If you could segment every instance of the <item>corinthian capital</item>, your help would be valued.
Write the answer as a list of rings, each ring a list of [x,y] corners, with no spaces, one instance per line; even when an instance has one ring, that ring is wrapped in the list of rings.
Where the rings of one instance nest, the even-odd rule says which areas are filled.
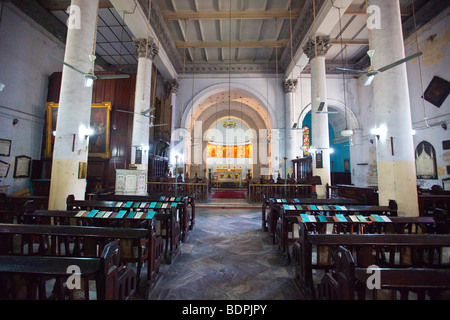
[[[157,55],[158,55],[159,51],[159,49],[157,45],[153,39],[149,39],[147,48],[147,39],[141,38],[137,39],[133,39],[133,43],[134,43],[136,49],[136,53],[137,53],[139,58],[142,58],[147,56],[148,59],[154,60]]]
[[[307,55],[310,60],[316,57],[316,44],[317,46],[317,56],[322,56],[326,55],[328,51],[331,46],[330,41],[330,37],[328,36],[317,36],[315,41],[314,38],[310,39],[303,48],[304,53]]]
[[[283,87],[284,93],[294,93],[296,90],[298,82],[298,80],[288,79],[284,81],[282,85]]]
[[[166,97],[172,92],[176,94],[178,90],[179,84],[177,79],[170,79],[164,81],[164,85],[165,95]]]

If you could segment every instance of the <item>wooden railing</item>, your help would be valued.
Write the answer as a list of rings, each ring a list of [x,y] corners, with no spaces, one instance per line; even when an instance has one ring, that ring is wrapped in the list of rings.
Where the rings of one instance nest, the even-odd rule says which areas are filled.
[[[197,202],[207,202],[209,196],[208,183],[189,183],[177,182],[179,183],[171,182],[148,182],[148,188],[147,190],[150,195],[164,195],[169,197],[174,196],[192,196],[194,193]]]
[[[295,184],[250,184],[248,188],[248,199],[250,203],[261,203],[263,200],[263,195],[267,198],[316,198],[315,190],[313,185]]]

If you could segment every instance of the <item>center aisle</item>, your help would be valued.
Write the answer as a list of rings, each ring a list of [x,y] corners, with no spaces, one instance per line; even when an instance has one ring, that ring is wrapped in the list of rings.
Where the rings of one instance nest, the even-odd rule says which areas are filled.
[[[277,253],[277,246],[271,244],[267,233],[263,232],[260,225],[261,213],[254,209],[196,209],[196,225],[187,242],[182,244],[181,252],[172,265],[163,267],[164,275],[151,296],[150,300],[251,300],[300,299],[300,295],[294,285],[294,266],[283,266],[282,262]]]

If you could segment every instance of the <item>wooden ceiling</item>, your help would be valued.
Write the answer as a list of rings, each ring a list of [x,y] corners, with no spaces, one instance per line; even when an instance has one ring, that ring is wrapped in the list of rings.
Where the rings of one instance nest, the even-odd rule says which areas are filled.
[[[298,22],[303,7],[308,0],[151,0],[153,5],[157,6],[162,15],[171,39],[179,54],[178,60],[185,61],[186,72],[196,72],[196,66],[216,66],[215,72],[221,72],[219,67],[229,63],[252,66],[272,66],[259,70],[272,71],[285,50],[290,48],[291,31]],[[112,5],[108,0],[100,0],[99,23],[97,42],[97,54],[108,65],[125,70],[133,70],[137,62],[132,41],[133,35]],[[330,34],[332,46],[327,55],[327,61],[331,64],[338,64],[345,60],[352,64],[361,63],[366,57],[368,46],[368,34],[366,26],[365,0],[354,0],[352,4]],[[70,0],[11,0],[14,4],[30,15],[34,12],[28,9],[31,3],[37,3],[64,24],[67,19],[66,9],[70,4]],[[417,26],[421,26],[430,20],[449,5],[449,1],[435,0],[414,0]],[[407,37],[415,30],[412,14],[412,0],[399,0],[402,11],[404,32]],[[141,5],[148,0],[131,0]]]

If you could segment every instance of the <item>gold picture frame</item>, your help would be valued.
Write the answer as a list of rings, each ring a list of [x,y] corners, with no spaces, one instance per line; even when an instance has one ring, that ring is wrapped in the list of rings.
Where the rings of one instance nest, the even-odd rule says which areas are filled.
[[[94,130],[94,134],[89,137],[89,158],[110,158],[111,154],[110,147],[110,114],[112,107],[110,102],[105,102],[103,103],[94,103],[91,107],[91,116],[90,127]],[[46,104],[46,141],[44,153],[44,157],[48,158],[52,157],[54,142],[54,138],[53,133],[56,129],[57,112],[59,104],[50,102]]]

